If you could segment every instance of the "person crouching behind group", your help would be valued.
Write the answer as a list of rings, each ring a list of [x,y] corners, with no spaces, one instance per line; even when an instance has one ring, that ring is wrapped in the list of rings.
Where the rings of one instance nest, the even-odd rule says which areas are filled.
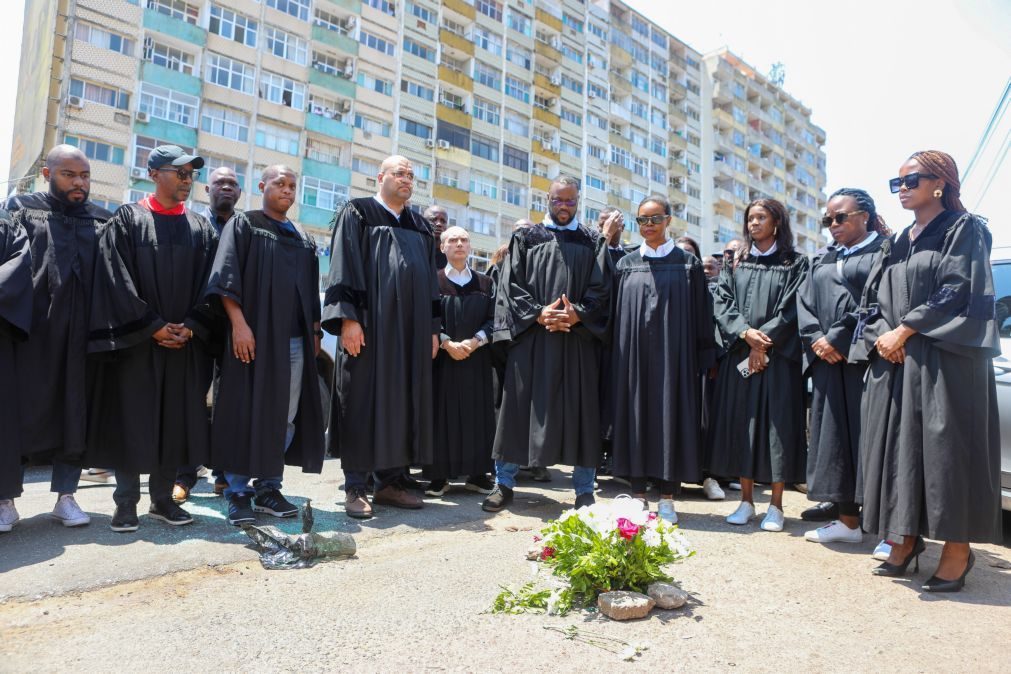
[[[270,166],[264,171],[259,187],[263,194],[263,209],[236,214],[224,228],[207,289],[207,295],[220,301],[232,326],[222,360],[220,386],[212,430],[212,464],[225,472],[229,522],[234,525],[255,522],[255,511],[279,517],[294,517],[298,509],[280,494],[284,464],[300,466],[307,473],[321,473],[324,456],[324,423],[315,362],[320,346],[319,266],[315,244],[286,217],[297,195],[297,175],[287,166]],[[251,478],[257,478],[253,487],[248,486]]]

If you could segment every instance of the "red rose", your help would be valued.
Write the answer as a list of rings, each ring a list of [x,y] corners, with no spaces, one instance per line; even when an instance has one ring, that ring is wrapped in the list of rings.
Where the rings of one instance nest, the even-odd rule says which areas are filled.
[[[639,526],[635,524],[626,518],[619,518],[617,521],[617,527],[620,534],[625,540],[632,540],[639,531]]]
[[[542,549],[540,556],[540,559],[543,560],[554,557],[556,553],[556,551],[553,547],[547,546]]]

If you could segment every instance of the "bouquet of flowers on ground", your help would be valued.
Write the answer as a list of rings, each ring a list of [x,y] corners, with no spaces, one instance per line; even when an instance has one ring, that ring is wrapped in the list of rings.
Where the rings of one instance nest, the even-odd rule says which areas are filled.
[[[658,518],[655,513],[647,512],[639,500],[622,496],[614,500],[567,511],[556,520],[550,521],[535,540],[539,548],[536,559],[552,570],[553,587],[539,587],[536,582],[528,582],[517,591],[503,586],[492,607],[492,611],[509,613],[542,612],[563,615],[572,609],[592,605],[600,593],[616,590],[628,590],[644,593],[651,583],[672,581],[664,568],[694,555],[683,534],[673,525]]]

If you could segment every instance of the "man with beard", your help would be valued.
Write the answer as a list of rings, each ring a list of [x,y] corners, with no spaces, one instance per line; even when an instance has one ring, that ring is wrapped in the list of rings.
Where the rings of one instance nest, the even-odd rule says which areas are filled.
[[[156,192],[137,203],[122,206],[107,224],[99,240],[99,260],[95,275],[89,350],[100,362],[96,392],[89,404],[88,454],[92,464],[116,469],[115,511],[110,528],[121,533],[138,529],[137,506],[140,496],[140,473],[149,473],[150,516],[175,526],[192,523],[192,517],[171,499],[177,467],[204,464],[209,455],[209,422],[205,399],[211,381],[212,359],[208,346],[214,322],[203,295],[219,237],[207,219],[188,210],[184,204],[205,160],[170,144],[152,149],[148,161],[149,177],[155,184]]]
[[[225,225],[237,211],[235,207],[241,197],[242,192],[238,177],[234,170],[228,167],[219,167],[211,172],[205,186],[211,205],[205,210],[204,215],[215,229],[219,237]],[[196,484],[200,466],[188,466],[178,469],[172,499],[177,503],[182,503],[188,500],[190,492]],[[224,493],[227,483],[224,474],[215,468],[213,475],[215,479],[214,490],[215,494],[220,495]],[[220,366],[216,358],[214,369],[214,391],[212,397],[216,403],[217,397],[217,382]]]
[[[42,170],[50,191],[12,197],[7,206],[15,223],[26,230],[32,253],[32,322],[30,339],[15,346],[17,393],[23,456],[39,461],[52,461],[51,491],[58,495],[52,517],[67,527],[86,525],[91,521],[74,500],[82,471],[71,464],[79,461],[85,450],[87,387],[91,378],[85,375],[90,294],[95,261],[96,231],[112,214],[89,202],[91,164],[78,148],[61,144],[50,151]],[[16,498],[22,491],[23,470],[13,493],[0,493],[0,501]]]
[[[349,200],[336,215],[331,248],[331,262],[322,317],[323,329],[341,337],[332,414],[337,431],[330,433],[331,451],[340,457],[345,476],[345,514],[355,518],[371,518],[373,509],[366,496],[367,475],[372,472],[376,481],[373,503],[411,509],[422,508],[422,500],[403,487],[405,467],[433,463],[433,386],[432,361],[439,351],[440,297],[436,276],[435,243],[430,225],[407,206],[414,186],[414,173],[408,158],[394,155],[383,161],[377,179],[380,191],[372,197]]]
[[[219,396],[216,403],[212,433],[212,464],[226,472],[229,522],[235,526],[255,521],[255,511],[279,517],[294,517],[299,510],[280,493],[284,464],[300,466],[304,472],[320,473],[324,456],[324,422],[314,358],[320,347],[319,264],[314,243],[286,217],[297,195],[297,175],[288,166],[268,166],[259,185],[263,198],[263,208],[236,215],[223,229],[206,293],[222,303],[232,329],[222,359]],[[254,488],[249,486],[250,479],[256,477]]]
[[[493,450],[496,461],[497,488],[481,505],[486,512],[499,512],[511,503],[519,465],[545,467],[558,463],[574,466],[573,479],[577,507],[592,504],[595,472],[601,449],[599,397],[599,347],[607,326],[611,283],[610,264],[600,234],[578,222],[579,181],[563,174],[552,182],[549,193],[549,211],[540,225],[514,231],[496,303],[495,339],[512,339],[505,372],[504,393]]]

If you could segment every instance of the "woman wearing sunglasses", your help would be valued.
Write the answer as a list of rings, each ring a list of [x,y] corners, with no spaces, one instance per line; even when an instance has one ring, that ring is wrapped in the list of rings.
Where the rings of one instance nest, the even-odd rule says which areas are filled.
[[[807,458],[808,499],[822,504],[805,511],[801,517],[806,520],[832,520],[824,526],[805,533],[806,540],[822,543],[860,543],[862,539],[856,493],[859,470],[860,405],[867,362],[854,360],[850,352],[863,290],[878,254],[890,233],[877,213],[874,202],[865,190],[845,188],[837,191],[829,198],[822,224],[829,231],[834,242],[813,264],[798,293],[798,325],[804,349],[805,374],[811,375],[813,392],[810,414],[809,452]]]
[[[959,198],[960,186],[955,160],[943,152],[925,151],[912,154],[889,185],[905,209],[914,212],[914,223],[900,234],[870,276],[881,275],[876,295],[867,292],[864,304],[873,311],[863,332],[863,345],[872,355],[863,403],[861,451],[864,482],[864,529],[887,536],[893,542],[889,560],[873,570],[874,575],[901,576],[925,548],[923,536],[944,542],[935,574],[921,587],[928,592],[959,592],[975,560],[969,543],[1001,541],[999,469],[1000,439],[992,358],[1000,353],[992,274],[989,263],[991,235],[984,219],[966,212]]]
[[[662,196],[650,196],[639,205],[636,221],[644,244],[617,262],[613,319],[612,365],[614,412],[612,449],[614,474],[629,477],[635,496],[646,502],[647,479],[659,485],[660,497],[657,510],[659,517],[674,524],[678,520],[672,496],[680,481],[699,482],[702,441],[700,430],[700,391],[698,376],[716,361],[710,299],[702,266],[698,258],[676,246],[665,233],[672,217],[670,202]]]
[[[804,482],[806,440],[805,393],[801,371],[801,346],[797,325],[796,292],[808,268],[808,258],[794,250],[788,212],[780,202],[770,199],[758,199],[750,203],[744,214],[745,251],[736,265],[723,268],[715,297],[714,315],[728,354],[721,362],[716,380],[715,409],[720,411],[712,421],[709,440],[710,470],[715,475],[740,476],[741,504],[726,522],[744,526],[756,516],[753,497],[754,481],[772,483],[771,503],[760,527],[767,531],[782,531],[784,524],[782,501],[785,482]]]

